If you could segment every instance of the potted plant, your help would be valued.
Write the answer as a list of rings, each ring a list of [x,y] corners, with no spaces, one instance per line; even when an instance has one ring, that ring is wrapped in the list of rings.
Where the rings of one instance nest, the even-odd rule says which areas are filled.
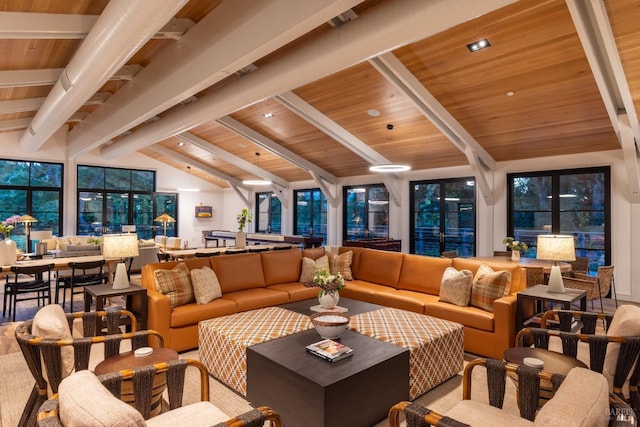
[[[526,251],[528,248],[527,244],[514,239],[513,237],[505,237],[503,240],[503,244],[505,244],[508,250],[512,251],[512,261],[519,261],[520,259],[521,251]]]
[[[236,234],[236,239],[235,246],[238,248],[244,248],[246,245],[246,236],[244,232],[244,227],[245,229],[246,224],[250,223],[252,218],[248,208],[244,207],[237,216],[236,219],[238,226],[238,231]]]

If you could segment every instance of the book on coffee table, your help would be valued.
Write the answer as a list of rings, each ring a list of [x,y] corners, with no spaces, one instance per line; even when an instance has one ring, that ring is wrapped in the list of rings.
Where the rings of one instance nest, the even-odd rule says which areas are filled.
[[[328,361],[333,362],[349,357],[353,355],[353,351],[351,348],[331,339],[325,339],[306,346],[306,351]]]

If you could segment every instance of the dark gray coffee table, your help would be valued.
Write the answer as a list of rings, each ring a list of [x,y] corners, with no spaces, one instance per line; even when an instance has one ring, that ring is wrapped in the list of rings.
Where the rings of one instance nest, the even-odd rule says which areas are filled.
[[[349,427],[370,426],[385,418],[390,407],[397,402],[409,399],[409,349],[381,341],[347,330],[341,337],[341,342],[354,349],[354,356],[331,364],[305,351],[305,346],[321,339],[314,328],[281,338],[247,347],[247,398],[253,406],[267,405],[279,412],[285,426],[313,426]]]

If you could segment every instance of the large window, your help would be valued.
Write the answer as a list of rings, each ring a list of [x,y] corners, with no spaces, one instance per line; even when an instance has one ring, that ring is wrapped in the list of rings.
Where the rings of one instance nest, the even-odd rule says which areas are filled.
[[[294,198],[296,202],[294,209],[294,234],[298,235],[319,236],[323,237],[323,242],[327,242],[327,200],[323,193],[318,189],[308,189],[306,190],[298,190],[294,191]]]
[[[531,249],[526,252],[526,256],[535,258],[537,234],[565,234],[575,236],[576,256],[586,257],[590,259],[589,269],[593,274],[599,265],[610,265],[610,167],[512,174],[508,174],[509,198],[509,219],[507,234],[527,243]]]
[[[78,170],[78,209],[77,234],[84,235],[99,235],[109,233],[119,233],[124,225],[136,225],[136,232],[140,238],[153,238],[158,232],[163,235],[164,229],[160,230],[158,225],[152,220],[165,212],[177,220],[177,195],[173,193],[155,193],[155,172],[151,171],[100,167],[79,165]],[[177,235],[176,223],[167,223],[167,236],[173,236]]]
[[[410,213],[412,220],[410,226],[410,241],[411,253],[433,256],[440,256],[443,251],[456,251],[459,256],[475,256],[476,226],[475,178],[471,177],[444,180],[414,181],[410,183]]]
[[[343,240],[348,240],[368,238],[388,238],[389,234],[388,223],[389,225],[389,197],[388,192],[385,186],[381,184],[376,185],[343,187],[343,194],[344,205],[343,216]]]
[[[275,195],[273,192],[256,193],[256,204],[255,227],[255,231],[258,233],[268,233],[281,234],[281,202]]]
[[[51,230],[54,235],[60,235],[63,231],[61,227],[63,192],[62,188],[63,178],[63,165],[57,163],[35,162],[7,160],[0,160],[0,221],[12,216],[29,214],[39,221],[32,224],[31,230]],[[33,251],[33,241],[30,248],[27,248],[25,227],[21,224],[14,228],[11,234],[11,239],[16,241],[17,247],[27,252]]]

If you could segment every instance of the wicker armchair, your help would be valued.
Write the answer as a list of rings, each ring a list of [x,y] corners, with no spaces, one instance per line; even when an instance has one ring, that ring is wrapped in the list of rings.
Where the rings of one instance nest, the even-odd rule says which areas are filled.
[[[149,336],[156,337],[154,343],[163,346],[163,337],[154,330],[136,331],[136,319],[132,312],[124,310],[114,310],[95,312],[64,313],[59,305],[45,306],[59,309],[72,331],[75,319],[81,319],[83,338],[50,338],[32,335],[33,320],[23,322],[16,328],[15,335],[28,367],[35,380],[35,384],[23,411],[19,426],[34,426],[38,408],[50,393],[57,393],[60,382],[67,375],[69,367],[76,371],[89,369],[92,346],[103,345],[102,360],[119,354],[122,341],[130,341],[132,349],[149,346]],[[133,332],[122,333],[120,327],[122,315],[130,320]],[[102,334],[105,324],[107,336]]]
[[[269,421],[271,427],[282,427],[279,415],[268,407],[259,407],[232,418],[226,414],[209,401],[209,378],[205,366],[193,359],[181,359],[107,374],[96,377],[92,372],[82,371],[71,375],[60,384],[60,392],[43,403],[37,417],[38,427],[64,427],[63,421],[69,423],[79,422],[87,426],[90,418],[92,425],[112,425],[115,421],[122,425],[146,425],[151,427],[187,425],[191,427],[208,426],[231,426],[235,427],[263,425],[265,421]],[[168,411],[149,418],[153,397],[151,387],[156,376],[166,377],[166,394],[168,398]],[[200,372],[200,402],[183,405],[183,398],[187,367],[196,367]],[[127,381],[133,382],[134,398],[132,403],[128,404],[121,400],[123,385]]]
[[[608,294],[611,288],[611,290],[615,300],[616,307],[618,306],[617,297],[615,292],[614,275],[613,277],[614,266],[599,266],[596,277],[576,272],[573,277],[563,277],[563,283],[566,288],[578,289],[587,291],[587,300],[590,300],[593,310],[593,300],[599,299],[601,304],[601,312],[603,312],[603,303],[602,298]]]
[[[582,368],[573,368],[566,377],[523,366],[519,366],[492,359],[476,359],[465,367],[463,381],[463,401],[458,403],[444,414],[439,414],[417,404],[405,401],[394,405],[389,412],[389,427],[396,427],[400,426],[400,414],[405,413],[406,427],[420,427],[430,425],[452,427],[475,425],[599,425],[610,423],[605,414],[614,408],[617,414],[626,415],[627,420],[635,421],[634,414],[627,405],[614,396],[608,397],[606,380],[601,375]],[[486,366],[489,403],[471,401],[471,386],[472,370],[478,366]],[[518,391],[520,417],[502,409],[505,395],[507,373],[517,373],[520,384]],[[541,380],[550,381],[555,390],[555,394],[540,410],[538,392]],[[576,418],[577,413],[584,418]],[[617,426],[636,424],[617,424]]]
[[[640,354],[640,308],[632,305],[622,305],[613,315],[609,314],[564,310],[549,310],[542,316],[541,328],[524,328],[516,335],[516,345],[521,346],[532,341],[535,347],[560,352],[582,361],[593,371],[603,374],[608,381],[610,390],[619,397],[629,402],[637,414],[640,409],[640,393],[638,389],[640,382],[640,364],[636,364]],[[570,332],[576,318],[583,324],[579,333]],[[606,335],[595,333],[598,321],[604,322]],[[550,321],[557,321],[559,330],[546,329]]]

